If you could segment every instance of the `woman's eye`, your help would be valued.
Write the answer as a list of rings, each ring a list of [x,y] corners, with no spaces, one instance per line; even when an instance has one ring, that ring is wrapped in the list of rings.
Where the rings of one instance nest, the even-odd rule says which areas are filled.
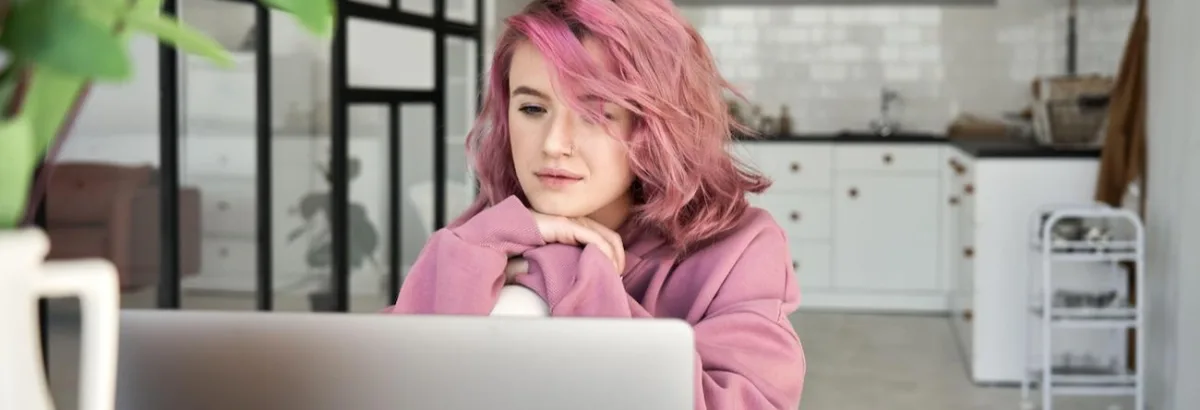
[[[534,116],[546,113],[545,112],[545,109],[541,107],[537,106],[528,105],[526,106],[519,107],[519,111],[526,115],[530,116]]]

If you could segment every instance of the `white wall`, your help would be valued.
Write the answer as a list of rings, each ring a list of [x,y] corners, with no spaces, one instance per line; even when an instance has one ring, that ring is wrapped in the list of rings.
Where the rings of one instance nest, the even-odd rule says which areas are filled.
[[[960,112],[994,115],[1023,109],[1034,76],[1066,72],[1065,1],[1027,0],[998,0],[998,6],[760,6],[688,7],[683,10],[712,48],[722,72],[768,115],[778,116],[782,104],[788,105],[797,132],[829,132],[849,127],[863,129],[879,112],[880,89],[885,86],[899,91],[904,101],[901,106],[902,123],[909,128],[943,132],[946,124]],[[1080,1],[1079,26],[1079,72],[1115,73],[1132,10],[1128,2],[1115,0]]]
[[[1200,206],[1200,166],[1194,160],[1200,152],[1200,88],[1200,53],[1194,44],[1199,33],[1195,19],[1200,16],[1200,3],[1193,0],[1153,0],[1149,2],[1151,21],[1149,56],[1148,191],[1147,203],[1148,267],[1146,274],[1149,310],[1148,356],[1150,406],[1159,410],[1192,410],[1200,401],[1200,319],[1200,254],[1200,216],[1195,212]]]

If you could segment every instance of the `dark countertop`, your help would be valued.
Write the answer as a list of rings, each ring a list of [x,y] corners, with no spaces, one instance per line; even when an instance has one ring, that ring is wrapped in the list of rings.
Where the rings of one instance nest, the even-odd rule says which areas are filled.
[[[807,143],[849,143],[853,144],[872,143],[899,144],[950,144],[970,155],[979,158],[1099,158],[1101,149],[1097,148],[1076,148],[1047,146],[1021,140],[980,138],[948,139],[942,135],[922,133],[908,133],[887,137],[878,137],[859,134],[831,133],[829,134],[809,134],[778,136],[765,136],[761,138],[744,137],[735,139],[740,142],[784,142]]]

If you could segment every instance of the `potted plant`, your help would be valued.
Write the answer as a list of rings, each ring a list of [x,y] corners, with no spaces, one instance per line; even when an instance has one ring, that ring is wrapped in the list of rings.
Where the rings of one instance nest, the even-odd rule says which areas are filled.
[[[208,36],[160,12],[162,0],[0,0],[0,48],[5,54],[0,79],[0,155],[0,231],[13,229],[27,222],[41,200],[48,175],[38,167],[62,144],[90,86],[95,81],[122,82],[133,78],[133,68],[127,47],[132,33],[139,32],[149,34],[188,53],[205,57],[226,68],[233,63],[229,52]],[[264,5],[288,13],[314,35],[328,37],[333,28],[334,0],[260,0]]]
[[[327,311],[333,309],[334,294],[329,286],[328,275],[332,266],[332,242],[329,230],[331,225],[329,209],[331,193],[329,190],[319,190],[304,195],[295,206],[289,209],[289,214],[301,217],[302,224],[290,232],[287,238],[288,243],[292,243],[304,237],[308,238],[305,255],[306,264],[317,274],[310,278],[322,281],[320,286],[308,294],[311,311]],[[351,270],[358,270],[368,263],[375,269],[381,268],[374,256],[379,247],[379,233],[370,219],[366,207],[359,203],[350,202],[348,212],[348,219],[350,236],[348,260]],[[360,174],[361,162],[357,157],[350,157],[348,163],[348,178],[352,181]],[[323,165],[317,164],[318,169],[325,181],[332,185],[332,177]]]

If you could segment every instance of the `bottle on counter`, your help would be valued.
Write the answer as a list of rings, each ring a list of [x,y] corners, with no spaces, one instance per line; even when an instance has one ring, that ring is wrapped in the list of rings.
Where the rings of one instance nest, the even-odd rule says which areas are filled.
[[[792,133],[792,119],[790,116],[788,107],[786,104],[781,106],[781,110],[777,125],[777,134],[782,135],[788,135]]]

